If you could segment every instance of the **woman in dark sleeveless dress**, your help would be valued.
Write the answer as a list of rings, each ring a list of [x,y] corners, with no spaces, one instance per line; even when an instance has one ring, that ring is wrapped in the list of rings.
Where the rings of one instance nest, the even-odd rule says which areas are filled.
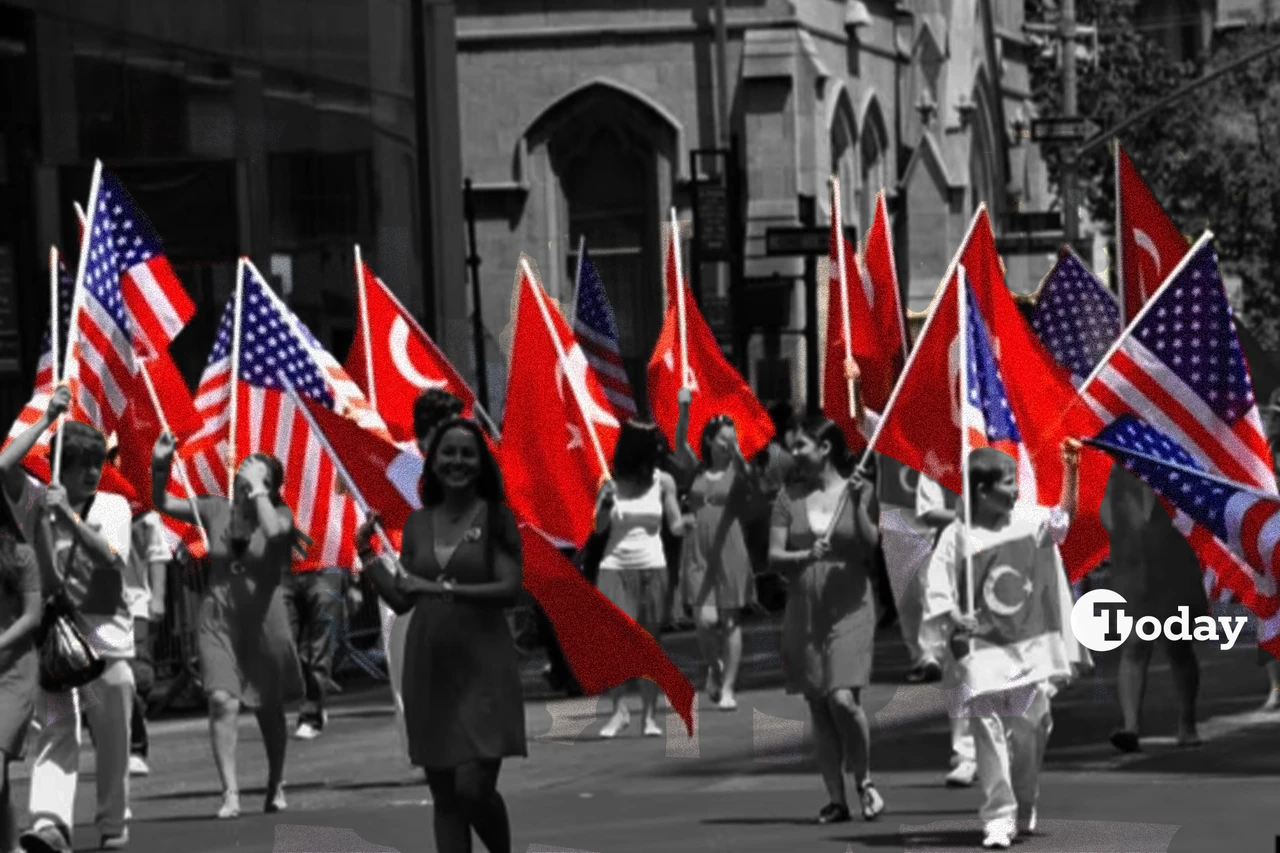
[[[209,701],[212,747],[223,790],[223,801],[217,815],[221,820],[239,816],[240,808],[236,761],[240,706],[254,708],[267,755],[268,773],[264,811],[271,814],[285,809],[283,776],[287,743],[285,702],[300,694],[302,677],[280,583],[290,571],[291,550],[303,535],[295,529],[292,513],[279,494],[284,475],[281,463],[270,455],[254,453],[245,459],[236,473],[233,500],[204,494],[193,501],[208,535],[210,571],[199,614],[198,641],[203,686]],[[166,492],[175,441],[167,432],[157,440],[152,460],[152,498],[157,511],[188,524],[197,523],[191,500],[178,499]]]
[[[855,473],[851,481],[843,476],[850,466],[843,432],[833,422],[820,417],[809,420],[792,438],[791,451],[798,467],[796,481],[787,485],[778,496],[772,515],[770,561],[788,576],[789,584],[782,638],[782,655],[787,693],[804,695],[814,723],[818,760],[831,802],[818,814],[820,824],[849,821],[844,775],[846,769],[853,774],[864,819],[873,820],[885,807],[870,778],[870,734],[868,718],[861,704],[861,690],[869,684],[876,624],[871,579],[878,529],[872,519],[873,489]]]
[[[516,603],[522,587],[521,546],[514,516],[505,504],[500,474],[479,427],[469,420],[453,419],[440,426],[428,447],[422,482],[422,508],[410,514],[403,533],[400,564],[386,567],[395,573],[397,593],[415,603],[405,645],[402,685],[411,763],[424,768],[434,801],[434,836],[439,853],[470,853],[472,829],[491,853],[509,853],[512,846],[506,806],[496,786],[503,758],[527,755],[523,703],[516,651],[504,611]],[[376,514],[357,530],[356,541],[362,562],[366,567],[379,559],[370,546]]]

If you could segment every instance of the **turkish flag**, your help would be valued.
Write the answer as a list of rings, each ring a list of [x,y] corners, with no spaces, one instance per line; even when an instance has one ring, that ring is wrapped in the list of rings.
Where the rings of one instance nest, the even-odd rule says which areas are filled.
[[[693,735],[694,688],[655,639],[583,578],[579,571],[542,535],[528,525],[521,524],[525,588],[535,597],[552,623],[568,664],[586,695],[596,695],[634,678],[647,678],[659,686],[685,723],[688,734]]]
[[[360,263],[358,286],[363,294],[365,318],[361,318],[344,367],[382,417],[396,441],[414,441],[413,420],[413,403],[423,391],[432,388],[445,390],[463,401],[465,415],[471,416],[476,396],[448,360],[415,319],[365,263]]]
[[[876,215],[866,240],[864,264],[860,264],[853,248],[839,231],[834,211],[840,200],[833,184],[826,344],[824,353],[822,406],[824,415],[840,426],[851,449],[860,450],[866,443],[858,424],[854,422],[846,375],[846,360],[851,355],[860,370],[859,384],[864,404],[871,411],[884,411],[904,364],[906,356],[905,322],[900,299],[887,213],[882,192],[878,198]],[[844,252],[845,286],[841,284],[838,249]],[[846,348],[846,310],[848,343]]]
[[[1190,249],[1188,242],[1166,213],[1138,172],[1123,148],[1117,144],[1116,164],[1117,228],[1119,240],[1122,307],[1124,311],[1124,325],[1129,324]]]
[[[168,352],[162,351],[147,359],[139,358],[140,370],[145,369],[163,409],[163,415],[156,410],[141,373],[136,378],[134,393],[130,397],[128,406],[117,427],[119,455],[117,463],[124,478],[139,485],[133,508],[136,513],[152,509],[150,486],[150,466],[154,445],[162,430],[162,421],[166,422],[173,435],[180,441],[196,433],[203,425],[185,381]],[[175,490],[174,495],[187,496]]]
[[[1055,506],[1061,497],[1063,470],[1060,445],[1067,438],[1093,437],[1103,424],[1087,405],[1077,405],[1078,393],[1067,369],[1058,364],[1017,306],[1007,286],[985,205],[976,215],[969,235],[958,256],[966,271],[976,305],[990,332],[994,353],[1025,448],[1034,469],[1038,504],[1042,506]],[[1112,462],[1106,454],[1087,447],[1081,452],[1079,505],[1069,536],[1060,550],[1073,582],[1095,568],[1109,551],[1109,539],[1098,514]]]
[[[520,517],[559,542],[581,547],[594,528],[594,510],[599,486],[608,473],[620,428],[600,383],[562,315],[543,290],[526,258],[522,255],[518,277],[519,293],[499,457],[510,507]]]
[[[743,378],[725,358],[711,329],[700,313],[686,282],[677,281],[676,256],[678,235],[672,234],[669,240],[664,276],[667,298],[665,319],[648,366],[649,404],[656,423],[674,447],[676,426],[679,410],[678,393],[682,386],[679,375],[682,361],[677,286],[684,290],[688,374],[687,384],[692,393],[688,442],[695,453],[700,454],[701,433],[708,421],[719,415],[727,415],[733,420],[740,449],[745,458],[750,459],[767,445],[775,432],[772,420]]]

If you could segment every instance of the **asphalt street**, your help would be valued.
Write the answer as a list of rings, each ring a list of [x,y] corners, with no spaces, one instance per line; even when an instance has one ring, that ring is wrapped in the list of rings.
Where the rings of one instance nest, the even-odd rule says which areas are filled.
[[[772,625],[764,622],[750,631],[746,677],[738,712],[722,713],[701,703],[695,739],[689,740],[674,715],[667,720],[667,738],[641,738],[635,726],[612,742],[597,737],[610,708],[594,699],[531,699],[526,706],[529,758],[506,763],[500,783],[512,818],[516,853],[694,851],[713,853],[773,853],[864,850],[967,851],[978,849],[977,789],[949,790],[941,784],[948,757],[948,729],[938,689],[901,684],[906,662],[892,636],[884,634],[877,650],[876,680],[863,697],[873,721],[873,773],[889,808],[879,820],[823,827],[812,822],[825,799],[808,742],[804,703],[781,692]],[[1117,720],[1111,659],[1102,660],[1097,676],[1074,685],[1055,700],[1055,727],[1041,789],[1041,834],[1017,844],[1015,850],[1093,853],[1146,853],[1150,851],[1271,851],[1280,828],[1275,785],[1280,765],[1280,716],[1255,713],[1268,687],[1251,648],[1225,651],[1202,650],[1202,748],[1182,751],[1173,745],[1173,696],[1166,667],[1158,651],[1148,691],[1144,752],[1119,757],[1105,739]],[[220,799],[203,720],[195,716],[152,723],[152,775],[134,780],[132,850],[192,853],[415,853],[432,851],[429,794],[420,777],[407,763],[394,730],[385,688],[347,691],[336,704],[321,739],[290,743],[288,775],[289,811],[269,816],[260,814],[264,765],[260,742],[251,718],[243,719],[240,767],[244,818],[228,823],[212,819]],[[92,750],[85,747],[77,816],[77,850],[95,850]],[[697,663],[687,637],[667,639],[674,658],[695,675]],[[15,801],[26,803],[25,771],[16,768]]]

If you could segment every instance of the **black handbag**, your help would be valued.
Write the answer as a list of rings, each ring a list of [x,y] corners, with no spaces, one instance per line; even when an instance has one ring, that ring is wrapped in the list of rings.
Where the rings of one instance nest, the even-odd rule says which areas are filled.
[[[65,579],[73,566],[80,542],[78,538],[72,543],[66,562],[66,569],[59,578],[59,588],[46,598],[40,627],[38,660],[40,688],[50,693],[60,693],[84,686],[99,678],[105,669],[106,663],[92,648],[76,623],[76,609],[67,595]],[[47,525],[41,526],[53,546],[52,535]],[[57,574],[56,557],[51,560]],[[55,555],[54,547],[50,547],[49,554]]]
[[[608,539],[608,531],[600,532],[593,531],[584,544],[573,556],[573,563],[583,575],[586,580],[593,585],[597,585],[600,565],[604,557]]]

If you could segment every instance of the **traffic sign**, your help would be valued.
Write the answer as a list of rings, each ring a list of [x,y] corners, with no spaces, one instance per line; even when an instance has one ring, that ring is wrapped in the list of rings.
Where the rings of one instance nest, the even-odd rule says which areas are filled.
[[[765,234],[766,256],[817,256],[828,255],[830,251],[830,227],[776,227],[767,229]],[[856,230],[851,227],[845,229],[845,238],[856,245]]]
[[[1100,127],[1086,117],[1052,117],[1050,118],[1034,119],[1031,124],[1031,137],[1033,142],[1054,143],[1082,143],[1100,133]]]

